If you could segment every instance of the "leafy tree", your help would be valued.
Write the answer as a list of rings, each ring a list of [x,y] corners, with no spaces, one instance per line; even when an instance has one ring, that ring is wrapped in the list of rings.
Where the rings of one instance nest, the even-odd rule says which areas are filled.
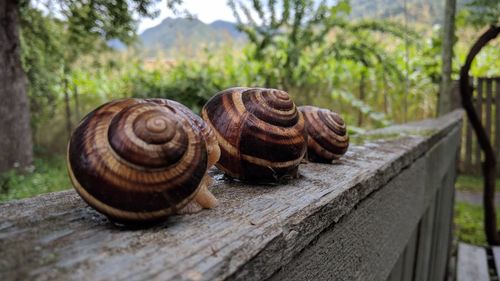
[[[500,2],[496,0],[473,0],[468,3],[464,12],[466,14],[467,22],[476,27],[483,27],[487,25],[498,25],[500,22]]]
[[[264,2],[260,0],[246,1],[230,0],[229,4],[237,21],[239,29],[246,33],[250,41],[251,49],[247,54],[250,60],[262,62],[259,71],[264,78],[266,86],[280,87],[295,95],[298,102],[312,104],[314,99],[318,94],[318,83],[327,83],[328,79],[332,79],[331,74],[311,82],[311,73],[321,74],[321,70],[328,69],[328,65],[332,58],[338,61],[353,61],[366,68],[382,65],[385,71],[398,77],[402,77],[401,72],[386,51],[378,46],[376,35],[380,33],[390,34],[397,38],[403,38],[407,32],[412,39],[416,35],[406,30],[399,24],[387,21],[375,20],[365,20],[353,22],[348,17],[350,10],[349,1],[345,0],[338,1],[290,0],[275,1],[271,0]],[[353,104],[363,103],[363,90],[360,90],[360,95]],[[331,84],[327,89],[332,90]]]
[[[47,116],[51,117],[53,111],[51,109],[55,104],[58,90],[57,86],[60,82],[61,65],[64,65],[63,54],[63,42],[60,35],[64,32],[62,23],[43,15],[41,11],[28,6],[21,9],[20,21],[21,21],[20,39],[21,47],[21,57],[24,71],[25,71],[29,85],[28,90],[31,114],[31,126],[35,135],[40,122],[44,122],[43,116]]]
[[[0,2],[0,20],[2,24],[0,28],[0,73],[0,97],[4,102],[0,103],[0,131],[3,135],[0,139],[0,172],[16,167],[24,167],[29,166],[32,160],[32,135],[30,125],[30,114],[27,95],[26,76],[21,59],[21,41],[19,33],[19,24],[27,31],[27,25],[35,26],[36,22],[25,21],[31,19],[40,20],[40,16],[25,10],[30,8],[30,0],[5,0]],[[119,0],[115,1],[99,0],[87,0],[79,1],[64,0],[60,1],[48,1],[51,10],[55,8],[62,17],[61,23],[63,32],[59,35],[64,37],[63,43],[68,51],[63,54],[64,64],[64,70],[68,69],[69,63],[81,54],[95,49],[103,40],[118,39],[124,42],[131,42],[135,36],[136,24],[132,16],[134,12],[141,16],[153,16],[157,13],[153,6],[158,0]],[[23,37],[24,45],[36,44],[33,39],[43,33],[37,32],[25,32]],[[182,0],[168,0],[167,5],[174,8]],[[29,60],[24,60],[25,66],[29,65]],[[27,16],[23,22],[22,15]],[[32,38],[28,36],[38,34]],[[34,31],[39,27],[33,27]],[[34,55],[30,58],[38,57]]]

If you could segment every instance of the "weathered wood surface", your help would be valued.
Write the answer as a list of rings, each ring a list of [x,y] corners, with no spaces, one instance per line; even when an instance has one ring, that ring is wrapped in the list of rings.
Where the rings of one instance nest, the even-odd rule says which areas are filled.
[[[281,186],[252,186],[223,180],[217,175],[217,181],[211,189],[220,200],[220,207],[193,215],[173,216],[163,224],[148,229],[134,230],[121,229],[111,224],[102,216],[91,209],[72,191],[53,193],[26,200],[0,204],[0,280],[67,280],[71,279],[92,280],[112,279],[117,280],[259,280],[272,277],[279,280],[280,269],[298,260],[310,249],[320,244],[319,240],[333,237],[324,234],[333,233],[342,236],[352,226],[367,230],[373,226],[362,226],[361,221],[371,224],[359,214],[374,208],[397,206],[408,210],[409,214],[387,211],[382,215],[402,221],[405,217],[416,226],[424,210],[430,206],[437,188],[429,177],[445,172],[449,167],[440,167],[428,153],[434,149],[449,153],[443,140],[456,137],[462,113],[457,111],[438,119],[392,127],[372,133],[391,135],[390,139],[367,142],[363,145],[352,146],[347,155],[332,165],[306,164],[300,167],[302,178]],[[414,228],[402,230],[388,222],[384,222],[400,239],[394,245],[385,245],[400,252],[390,254],[378,278],[369,280],[386,280],[413,233]],[[358,237],[372,248],[367,262],[374,263],[378,258],[376,240]],[[398,197],[418,210],[410,210],[400,203],[384,201],[383,193]],[[422,206],[418,206],[403,194],[406,187],[418,195]],[[360,257],[360,251],[341,262],[342,257],[338,255],[336,265],[343,266]],[[417,166],[433,167],[422,179],[417,169],[404,169]],[[425,180],[426,184],[406,186],[410,179],[417,183]],[[354,276],[365,276],[368,264],[363,264],[363,273]],[[377,235],[365,231],[363,235]],[[450,162],[455,158],[445,156]],[[336,272],[334,268],[326,273]]]
[[[430,242],[429,256],[417,257],[428,266],[420,270],[427,272],[426,277],[418,280],[444,280],[449,242],[450,224],[452,205],[447,202],[453,201],[453,182],[448,180],[454,177],[460,134],[460,128],[455,128],[429,151],[391,180],[381,189],[373,193],[357,206],[356,210],[344,216],[339,223],[327,228],[319,237],[279,271],[271,280],[401,280],[413,270],[414,264],[409,268],[404,267],[404,251],[409,249],[415,253],[411,248],[411,239],[426,210],[436,200],[438,212],[432,213],[434,229],[421,234],[420,240]],[[436,197],[436,193],[444,195]],[[447,200],[443,200],[445,195]]]
[[[405,250],[404,255],[403,272],[402,276],[401,281],[412,281],[413,279],[415,267],[416,255],[416,250],[418,239],[416,238],[418,238],[417,234],[418,234],[417,227],[413,232],[412,236]]]
[[[387,280],[400,280],[403,273],[403,251],[409,240],[415,227],[418,223],[424,202],[425,167],[425,161],[421,159],[415,163],[415,169],[406,169],[381,190],[366,198],[364,202],[358,206],[356,212],[348,215],[338,224],[330,228],[312,245],[303,250],[298,257],[285,266],[272,280]],[[394,276],[389,276],[392,270]]]
[[[500,246],[493,246],[491,248],[493,255],[494,262],[497,274],[497,276],[500,280]]]
[[[486,253],[486,249],[482,247],[475,246],[463,243],[459,243],[458,250],[457,275],[457,281],[490,281],[488,270],[488,266]]]

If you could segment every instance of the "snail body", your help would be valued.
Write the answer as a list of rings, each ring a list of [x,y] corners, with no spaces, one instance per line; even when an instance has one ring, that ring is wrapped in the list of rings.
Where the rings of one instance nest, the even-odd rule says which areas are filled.
[[[173,107],[169,107],[157,102],[150,102],[138,99],[122,99],[105,104],[88,114],[74,131],[68,144],[67,163],[69,175],[73,185],[78,193],[89,205],[115,222],[128,223],[155,221],[163,219],[172,213],[177,212],[193,201],[200,202],[201,207],[211,208],[218,203],[206,187],[209,180],[206,174],[208,167],[208,152],[205,140],[199,128],[193,125],[192,121]]]
[[[202,117],[212,128],[217,138],[221,152],[220,161],[215,165],[229,176],[240,180],[263,183],[274,183],[282,179],[298,177],[298,166],[306,151],[306,136],[304,119],[287,93],[283,91],[273,89],[237,87],[228,89],[218,93],[207,102],[202,111]]]
[[[312,162],[318,162],[327,163],[339,158],[347,151],[349,144],[349,138],[344,120],[336,113],[329,110],[312,106],[300,106],[299,111],[303,114],[306,124],[306,129],[308,136],[307,147],[308,145],[307,156],[308,160]]]

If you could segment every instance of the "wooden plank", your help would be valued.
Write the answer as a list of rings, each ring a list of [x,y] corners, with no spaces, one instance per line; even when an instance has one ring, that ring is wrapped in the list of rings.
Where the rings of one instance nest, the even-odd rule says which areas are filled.
[[[403,274],[401,280],[402,281],[411,281],[413,280],[416,258],[417,241],[418,233],[418,227],[416,227],[409,242],[405,251],[404,264]]]
[[[484,79],[482,78],[478,78],[477,81],[476,102],[476,110],[481,122],[485,122],[483,120],[483,109],[482,111],[483,103],[483,93]],[[474,137],[475,145],[475,154],[474,165],[474,169],[476,173],[479,173],[481,168],[481,152],[479,144],[476,137]]]
[[[305,249],[293,260],[269,280],[359,280],[386,281],[394,268],[394,278],[401,277],[400,266],[395,267],[412,235],[414,227],[418,222],[423,212],[425,175],[425,159],[420,159],[384,187],[363,201],[356,210],[335,226],[326,230],[313,245]]]
[[[439,210],[438,215],[435,219],[436,229],[433,246],[433,258],[431,262],[431,271],[429,280],[440,281],[445,279],[448,262],[450,254],[452,222],[454,201],[454,182],[456,177],[456,173],[455,169],[450,169],[443,179],[438,202],[437,200]]]
[[[495,266],[497,274],[497,276],[500,280],[500,246],[492,246],[491,248],[492,250]]]
[[[490,281],[489,277],[486,252],[484,248],[463,243],[459,243],[458,250],[457,273],[457,281]]]
[[[497,160],[500,159],[500,78],[496,78],[498,79],[495,79],[495,120],[496,120],[494,125],[495,133],[495,148],[497,159]],[[500,176],[500,165],[497,165],[497,175]]]
[[[401,254],[396,263],[392,271],[387,279],[387,281],[401,281],[402,279],[404,267],[404,260],[406,249],[405,250],[402,254]]]
[[[455,141],[462,112],[454,112],[436,120],[430,120],[391,128],[405,135],[398,139],[371,141],[361,146],[353,145],[346,156],[333,165],[307,164],[301,166],[301,178],[279,186],[251,186],[241,183],[224,181],[218,173],[212,190],[220,201],[219,207],[192,215],[174,216],[164,223],[148,229],[125,229],[116,227],[90,208],[72,191],[52,193],[30,199],[9,202],[0,205],[0,280],[213,280],[259,280],[268,278],[319,242],[323,234],[335,231],[351,242],[357,239],[355,251],[344,259],[340,253],[328,252],[328,259],[346,262],[356,261],[365,249],[363,245],[374,244],[366,259],[385,264],[383,272],[387,277],[420,217],[419,210],[429,204],[414,194],[427,193],[427,186],[421,183],[430,172],[415,164],[425,162],[424,167],[431,167],[429,153],[440,153],[441,163],[454,160],[447,151],[433,148],[456,146]],[[359,270],[366,275],[373,270],[367,261]],[[392,251],[382,261],[379,247]],[[379,219],[370,221],[377,213],[369,213],[370,208],[377,208]],[[355,249],[346,245],[343,251]],[[349,217],[353,218],[352,223],[345,223]],[[360,232],[348,232],[351,227]],[[384,238],[391,240],[383,245]]]
[[[455,156],[458,145],[459,137],[459,129],[455,133],[450,133],[450,139],[446,143],[452,143],[455,139],[455,144],[444,146],[436,146],[428,152],[427,161],[427,168],[428,172],[426,183],[426,198],[430,203],[425,206],[427,210],[419,225],[418,243],[415,267],[415,280],[420,281],[429,281],[431,272],[431,261],[433,258],[432,249],[433,251],[432,242],[436,238],[433,236],[437,227],[437,223],[435,221],[437,208],[441,203],[437,195],[443,184],[443,177],[452,169],[454,170],[455,157],[450,158],[448,162],[443,162],[440,160],[452,155]]]
[[[427,280],[434,281],[434,273],[437,261],[437,256],[439,236],[439,232],[441,227],[439,224],[439,218],[441,214],[441,203],[443,191],[441,188],[437,192],[434,202],[436,205],[434,209],[433,220],[433,226],[431,236],[431,243],[430,256],[428,260],[428,275]]]
[[[411,203],[402,198],[397,199],[398,203],[412,204],[397,212],[402,212],[401,218],[395,217],[394,210],[400,208],[391,203],[382,201],[388,199],[392,202],[394,198],[380,191],[367,198],[377,201],[369,208],[363,209],[361,204],[357,209],[362,213],[356,213],[356,218],[347,217],[345,221],[324,232],[314,244],[304,250],[298,256],[271,278],[271,280],[386,280],[393,271],[390,277],[399,276],[399,268],[394,266],[414,232],[414,228],[407,225],[417,225],[412,220],[415,213],[422,213],[429,204],[426,200],[437,200],[436,196],[431,196],[443,182],[444,175],[450,174],[449,169],[455,170],[455,162],[459,143],[460,129],[456,128],[439,144],[430,149],[424,158],[425,164],[414,172],[420,174],[424,173],[425,180],[419,179],[415,182],[416,178],[411,174],[407,174],[408,181],[400,191],[411,198]],[[428,266],[430,262],[430,246],[427,258],[421,260],[422,265]],[[414,182],[417,186],[417,191],[412,191]],[[380,193],[384,199],[377,197]],[[389,189],[388,184],[383,190]],[[439,164],[435,159],[441,159]],[[375,204],[382,204],[375,208]],[[406,208],[410,207],[411,211]]]
[[[428,281],[429,270],[431,255],[432,235],[434,226],[433,222],[436,204],[432,203],[428,209],[419,226],[419,237],[417,253],[417,259],[415,269],[415,281]]]
[[[444,191],[441,187],[437,193],[436,198],[437,196],[436,202],[435,200],[436,206],[434,216],[434,225],[432,234],[431,253],[429,264],[429,270],[428,281],[434,281],[437,279],[435,278],[438,264],[439,256],[438,256],[440,248],[440,233],[443,226],[440,224],[441,220],[440,220],[443,214],[442,201],[444,196]]]

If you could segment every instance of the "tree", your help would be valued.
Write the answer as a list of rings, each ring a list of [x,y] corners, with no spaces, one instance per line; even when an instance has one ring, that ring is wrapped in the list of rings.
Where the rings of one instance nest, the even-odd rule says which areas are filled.
[[[0,101],[0,172],[13,168],[30,166],[32,159],[32,144],[28,98],[26,92],[26,77],[22,67],[22,63],[20,58],[19,21],[19,2],[15,0],[8,0],[4,1],[0,1],[0,31]]]
[[[349,1],[343,0],[339,1],[289,0],[276,1],[270,0],[266,1],[260,0],[246,1],[230,0],[229,4],[237,21],[239,29],[245,33],[249,39],[251,48],[248,61],[259,61],[259,73],[265,78],[265,86],[282,88],[290,92],[298,103],[312,104],[314,99],[318,97],[318,93],[329,95],[332,89],[332,85],[324,85],[334,78],[334,73],[311,82],[312,73],[324,73],[332,59],[339,61],[355,61],[361,69],[361,83],[364,83],[363,78],[366,69],[380,64],[386,72],[397,77],[402,77],[401,71],[397,68],[394,59],[377,43],[376,34],[381,33],[389,34],[402,39],[407,31],[410,35],[410,39],[415,38],[415,34],[407,30],[399,24],[390,21],[374,20],[351,21],[348,17],[350,10]],[[364,115],[371,111],[363,101],[365,91],[361,89],[359,99],[349,94],[353,106],[360,109]]]
[[[444,25],[442,31],[442,67],[440,89],[438,103],[438,115],[442,115],[451,111],[452,109],[452,86],[451,82],[452,66],[453,49],[455,37],[455,20],[456,0],[445,0],[444,21]]]
[[[0,140],[0,173],[12,168],[23,167],[28,167],[31,163],[33,155],[32,136],[30,125],[30,114],[27,93],[26,76],[22,67],[19,30],[20,22],[20,10],[30,8],[30,0],[2,0],[0,4],[0,53],[0,110],[0,130],[2,134]],[[154,16],[158,13],[154,8],[155,0],[119,0],[115,1],[99,0],[89,0],[77,1],[65,0],[57,1],[48,1],[49,10],[56,9],[63,18],[62,23],[69,46],[65,46],[69,50],[64,57],[64,66],[68,68],[68,63],[83,52],[88,52],[96,47],[96,40],[100,38],[104,40],[118,39],[126,43],[132,42],[135,37],[136,24],[133,18],[134,12],[141,16]],[[167,0],[167,6],[172,9],[183,0]]]

